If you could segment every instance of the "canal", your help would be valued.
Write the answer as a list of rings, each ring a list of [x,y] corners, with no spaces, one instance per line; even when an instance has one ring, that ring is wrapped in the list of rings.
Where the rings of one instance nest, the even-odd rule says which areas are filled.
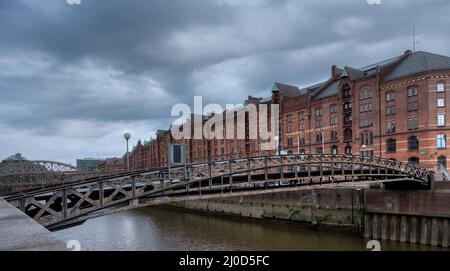
[[[80,242],[82,250],[122,251],[129,250],[147,251],[198,250],[226,251],[230,250],[245,251],[269,250],[300,251],[321,251],[325,250],[340,251],[365,251],[367,240],[355,235],[325,232],[308,229],[296,224],[266,222],[215,216],[208,216],[179,210],[156,207],[150,207],[118,213],[89,220],[82,225],[54,232],[58,238],[65,241],[74,240]],[[382,241],[382,250],[440,250],[438,248],[394,242]]]

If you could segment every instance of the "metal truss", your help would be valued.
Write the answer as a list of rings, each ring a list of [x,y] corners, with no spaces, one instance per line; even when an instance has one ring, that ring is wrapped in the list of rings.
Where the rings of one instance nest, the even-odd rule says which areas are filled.
[[[51,228],[63,223],[112,207],[126,204],[136,199],[157,200],[174,197],[187,197],[195,195],[221,196],[225,193],[231,194],[241,191],[248,191],[282,187],[287,185],[292,186],[332,184],[363,181],[370,182],[404,182],[415,184],[419,187],[430,188],[434,176],[433,172],[417,166],[397,161],[380,158],[340,155],[287,155],[283,156],[257,157],[223,161],[213,161],[166,168],[145,170],[92,180],[45,190],[7,197],[7,200],[44,226]]]

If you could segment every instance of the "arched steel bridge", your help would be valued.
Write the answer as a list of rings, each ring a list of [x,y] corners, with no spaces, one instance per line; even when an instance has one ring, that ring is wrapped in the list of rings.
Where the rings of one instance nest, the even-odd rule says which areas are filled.
[[[37,161],[30,161],[9,162],[4,162],[0,163],[0,186],[9,188],[24,187],[41,187],[76,182],[88,178],[101,176],[101,172],[90,172],[78,171],[77,168],[69,164],[59,162],[39,160]],[[0,190],[0,193],[5,191]]]
[[[399,183],[410,185],[418,189],[430,189],[434,176],[434,172],[417,166],[389,159],[356,156],[338,155],[287,155],[281,156],[261,157],[199,163],[167,168],[144,170],[82,182],[72,185],[66,185],[45,190],[6,197],[8,201],[44,226],[54,228],[78,220],[105,209],[122,205],[137,200],[155,201],[162,203],[173,198],[187,200],[201,196],[208,197],[219,197],[239,192],[284,188],[292,186],[318,186],[328,184],[335,184],[356,182]]]
[[[77,171],[77,168],[69,164],[59,162],[51,161],[47,161],[41,160],[43,161],[26,161],[3,163],[0,169],[0,177],[10,176],[10,175],[33,174],[43,174],[59,172],[60,173],[72,173]]]

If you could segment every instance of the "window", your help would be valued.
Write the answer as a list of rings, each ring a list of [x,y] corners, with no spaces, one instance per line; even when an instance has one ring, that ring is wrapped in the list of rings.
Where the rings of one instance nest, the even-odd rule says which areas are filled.
[[[416,136],[412,136],[408,138],[408,151],[418,151],[419,149],[419,138]]]
[[[319,154],[323,154],[323,149],[324,148],[320,147],[316,149],[316,153]]]
[[[419,165],[419,158],[417,157],[412,157],[408,159],[408,163],[412,165]]]
[[[360,128],[369,127],[371,127],[373,123],[372,122],[372,118],[367,118],[369,119],[364,119],[360,120]]]
[[[371,103],[366,103],[368,104],[364,104],[360,106],[360,111],[361,113],[366,112],[371,112],[373,109],[373,104]]]
[[[332,146],[332,152],[331,150],[332,155],[338,155],[338,147],[336,146]]]
[[[445,125],[445,114],[438,114],[438,127],[444,127]]]
[[[396,101],[395,100],[395,94],[392,90],[391,92],[386,93],[386,102]]]
[[[360,140],[361,146],[364,145],[372,145],[373,143],[373,136],[372,132],[366,132],[361,134],[360,135]]]
[[[388,139],[386,142],[386,148],[387,146],[386,152],[389,153],[395,153],[396,151],[396,140],[394,139]]]
[[[321,128],[323,126],[323,122],[321,120],[317,120],[319,121],[316,121],[316,128]]]
[[[365,99],[372,98],[372,92],[370,88],[369,87],[365,87],[365,89],[364,87],[360,93],[360,98],[361,100]]]
[[[417,130],[419,128],[419,124],[418,119],[417,117],[411,117],[413,118],[408,118],[408,130]]]
[[[316,116],[322,116],[322,112],[323,114],[322,109],[323,108],[316,108],[315,113]]]
[[[305,129],[304,124],[303,122],[299,124],[299,130],[304,130]]]
[[[338,135],[337,131],[331,131],[331,140],[337,140],[338,139]]]
[[[446,156],[442,156],[438,157],[438,170],[441,172],[446,172],[447,170],[447,160]]]
[[[352,153],[352,147],[350,145],[346,145],[345,150],[345,154],[347,155],[351,155]]]
[[[418,95],[418,91],[416,86],[408,88],[408,97],[418,96],[416,95]]]
[[[292,127],[289,125],[287,128],[287,132],[290,133],[292,132]]]
[[[344,111],[348,111],[348,110],[352,109],[352,103],[347,103],[349,102],[345,103],[344,104]]]
[[[305,145],[305,137],[304,136],[300,136],[299,139],[299,145]]]
[[[445,99],[438,99],[437,102],[437,107],[445,107]]]
[[[437,92],[445,92],[445,84],[443,83],[438,83],[437,86]]]
[[[316,141],[317,143],[321,143],[323,139],[322,134],[323,133],[320,133],[316,134]]]
[[[396,111],[394,104],[393,106],[387,106],[386,109],[386,115],[394,115]]]
[[[299,118],[300,120],[304,120],[305,119],[304,112],[300,112],[299,114]]]
[[[293,138],[292,137],[288,137],[287,142],[288,140],[288,147],[292,147],[293,145]]]
[[[333,116],[335,117],[331,117],[330,120],[330,125],[336,125],[337,123],[337,117]]]
[[[408,102],[407,108],[408,110],[408,112],[415,111],[419,110],[418,109],[418,101],[413,101],[415,102]]]
[[[337,106],[338,105],[334,104],[330,106],[330,113],[333,113],[331,114],[336,113],[337,113]]]
[[[287,115],[287,122],[290,123],[292,122],[292,115]]]
[[[446,149],[446,135],[438,135],[437,138],[437,148],[440,149]]]
[[[396,129],[396,125],[395,121],[387,121],[386,130],[387,128],[387,133],[395,133]]]

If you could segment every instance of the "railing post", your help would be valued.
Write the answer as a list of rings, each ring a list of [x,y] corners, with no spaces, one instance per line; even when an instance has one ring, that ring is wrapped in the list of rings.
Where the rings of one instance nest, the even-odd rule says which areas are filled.
[[[212,189],[212,167],[211,162],[208,162],[208,169],[209,185],[209,189]]]
[[[311,155],[308,156],[309,163],[307,163],[307,168],[309,181],[310,183],[312,182],[311,177]]]
[[[63,218],[66,219],[67,219],[68,214],[67,211],[67,189],[63,189],[62,194],[62,206]]]
[[[134,199],[136,196],[136,183],[135,176],[133,176],[132,179],[132,198]]]
[[[268,162],[267,157],[264,157],[264,161],[265,173],[265,182],[269,181],[268,180]]]
[[[100,207],[103,207],[104,205],[104,191],[103,182],[100,181],[98,185],[99,185],[99,203]]]
[[[230,174],[229,177],[230,193],[232,193],[233,179],[232,165],[232,161],[230,160],[229,160],[229,170]]]
[[[351,163],[351,170],[352,178],[352,182],[354,182],[354,157],[352,154]]]
[[[21,199],[20,197],[19,204],[19,209],[23,212],[25,213],[26,203],[26,199],[27,198],[23,197]]]
[[[284,179],[283,164],[284,164],[283,161],[283,156],[280,156],[280,180],[283,180]]]
[[[332,158],[331,169],[331,177],[330,179],[333,184],[334,182],[334,174],[335,176],[334,169],[334,165],[335,167],[334,161],[334,157]]]
[[[320,185],[322,185],[323,177],[323,159],[324,155],[322,153],[321,157],[320,166]]]
[[[250,184],[251,180],[251,164],[250,159],[252,158],[247,158],[247,168],[248,166],[247,179],[249,180],[247,180]]]

